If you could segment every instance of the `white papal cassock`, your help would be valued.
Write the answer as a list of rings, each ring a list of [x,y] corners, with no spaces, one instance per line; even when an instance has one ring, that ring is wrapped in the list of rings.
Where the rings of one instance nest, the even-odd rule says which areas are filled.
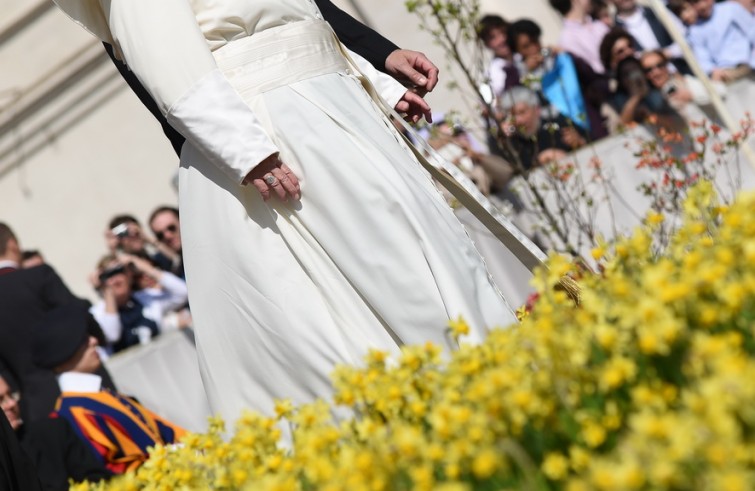
[[[452,349],[446,330],[448,319],[463,316],[473,328],[466,340],[480,342],[488,327],[508,325],[516,319],[490,279],[482,260],[449,207],[368,96],[349,67],[313,2],[304,0],[56,0],[63,9],[101,38],[113,43],[177,129],[188,138],[181,155],[179,202],[185,262],[202,376],[212,408],[231,422],[247,407],[270,413],[275,398],[289,398],[298,403],[330,396],[329,374],[337,363],[357,364],[370,347],[397,353],[400,345],[433,342]],[[257,189],[240,183],[256,164],[277,151],[302,182],[301,202],[262,201]],[[393,105],[405,90],[358,60],[359,68],[368,72],[383,96]]]

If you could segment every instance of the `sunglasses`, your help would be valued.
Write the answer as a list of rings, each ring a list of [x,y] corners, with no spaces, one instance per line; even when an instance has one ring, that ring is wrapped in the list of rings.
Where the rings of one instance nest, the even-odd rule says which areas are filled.
[[[156,235],[157,240],[162,241],[164,240],[166,231],[167,232],[171,232],[169,233],[174,234],[176,233],[178,229],[177,225],[173,224],[167,226],[164,230],[155,232],[155,237]]]
[[[643,71],[646,73],[649,73],[656,69],[662,69],[666,67],[666,63],[662,62],[647,67],[643,67]]]

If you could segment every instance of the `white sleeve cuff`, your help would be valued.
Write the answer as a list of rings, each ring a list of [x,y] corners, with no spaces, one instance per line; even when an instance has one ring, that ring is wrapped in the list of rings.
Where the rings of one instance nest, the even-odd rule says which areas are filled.
[[[372,84],[377,92],[387,103],[393,109],[407,91],[405,87],[392,77],[378,70],[364,58],[350,50],[348,50],[351,57],[359,70]]]
[[[170,109],[166,115],[168,122],[199,150],[233,180],[240,184],[253,168],[268,157],[279,151],[270,139],[250,108],[228,82],[220,70],[215,69],[196,82]]]

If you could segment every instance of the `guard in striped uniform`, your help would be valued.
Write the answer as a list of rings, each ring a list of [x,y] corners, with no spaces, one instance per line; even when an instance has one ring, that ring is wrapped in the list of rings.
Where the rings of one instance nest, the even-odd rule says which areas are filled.
[[[161,418],[145,408],[133,399],[109,390],[102,389],[100,376],[94,374],[102,364],[97,349],[97,340],[87,333],[87,309],[85,304],[77,302],[51,312],[35,331],[34,360],[37,365],[53,370],[58,374],[58,382],[62,393],[56,404],[56,408],[52,416],[66,419],[72,426],[77,435],[83,439],[113,473],[122,473],[136,469],[147,459],[149,447],[176,443],[184,434],[185,430]]]

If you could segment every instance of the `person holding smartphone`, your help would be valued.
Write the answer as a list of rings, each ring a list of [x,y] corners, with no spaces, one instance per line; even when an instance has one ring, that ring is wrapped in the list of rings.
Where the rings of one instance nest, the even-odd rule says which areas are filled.
[[[108,255],[101,259],[98,265],[95,286],[102,297],[100,301],[93,305],[90,311],[101,327],[111,352],[117,352],[138,344],[145,344],[164,331],[187,327],[191,323],[190,319],[174,318],[172,313],[186,304],[188,296],[185,282],[173,274],[155,267],[147,258],[121,253],[117,255]]]
[[[630,57],[620,62],[617,68],[617,87],[610,100],[610,104],[619,114],[620,123],[624,125],[635,123],[645,125],[654,134],[661,130],[670,134],[680,135],[678,139],[668,145],[672,153],[679,156],[686,155],[692,150],[692,146],[686,121],[669,103],[660,90],[649,83],[646,77],[640,60]]]
[[[173,259],[172,272],[184,280],[185,276],[183,261],[182,244],[179,217],[179,211],[176,207],[170,206],[160,206],[153,211],[150,216],[148,222],[151,231],[156,238],[157,244],[161,244],[160,250],[167,249],[174,255]]]
[[[671,107],[687,118],[689,104],[694,104],[701,108],[705,108],[711,105],[711,99],[703,83],[693,75],[683,75],[678,72],[670,72],[668,59],[660,49],[641,54],[640,62],[650,85],[660,91]],[[722,99],[727,95],[724,83],[712,81],[713,87]]]
[[[149,258],[159,269],[176,273],[177,266],[180,262],[180,257],[168,246],[160,241],[154,239],[145,233],[139,221],[131,215],[126,214],[116,216],[111,219],[105,232],[106,245],[111,254],[122,253],[145,256]]]

